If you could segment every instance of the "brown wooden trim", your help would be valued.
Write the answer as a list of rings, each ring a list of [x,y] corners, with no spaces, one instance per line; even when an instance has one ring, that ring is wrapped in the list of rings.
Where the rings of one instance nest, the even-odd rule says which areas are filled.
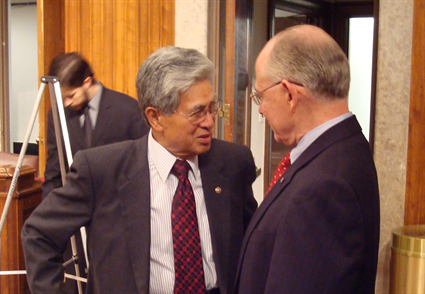
[[[9,104],[8,100],[9,94],[9,89],[8,85],[9,81],[8,58],[8,12],[8,1],[1,1],[0,6],[0,44],[2,44],[0,47],[0,64],[1,68],[0,73],[0,97],[1,117],[0,121],[1,127],[0,150],[5,151],[9,151],[10,147],[9,120]]]
[[[214,83],[212,86],[215,93],[219,93],[219,84],[220,62],[219,48],[220,32],[220,1],[208,1],[208,27],[207,52],[208,57],[214,65],[215,69],[216,69]],[[218,130],[219,125],[217,122],[214,127],[214,137],[218,138],[219,131]],[[218,97],[222,99],[221,95]]]
[[[46,75],[51,61],[56,55],[64,51],[65,46],[64,17],[64,0],[50,1],[52,0],[38,0],[37,4],[38,26],[38,74],[39,78]],[[47,153],[46,139],[47,127],[47,114],[51,105],[47,87],[44,93],[44,99],[42,99],[39,109],[39,156],[40,168],[39,172],[40,176],[44,175],[45,164]]]
[[[224,125],[224,140],[228,141],[233,142],[233,113],[234,109],[233,105],[234,95],[234,76],[235,54],[235,24],[236,0],[226,0],[226,19],[225,54],[225,80],[224,91],[225,95],[224,99],[224,103],[230,104],[230,124]]]
[[[423,151],[425,144],[425,91],[424,87],[425,83],[425,23],[422,18],[425,14],[425,2],[422,0],[414,0],[412,54],[411,85],[409,119],[408,145],[407,160],[406,190],[405,209],[405,216],[404,221],[405,225],[421,224],[425,224],[425,171],[424,167],[425,163],[425,152]]]

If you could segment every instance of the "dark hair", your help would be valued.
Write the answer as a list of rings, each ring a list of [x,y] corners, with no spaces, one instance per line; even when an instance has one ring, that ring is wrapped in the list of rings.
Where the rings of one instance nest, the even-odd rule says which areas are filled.
[[[58,78],[60,82],[60,87],[78,87],[82,86],[85,79],[90,76],[93,78],[94,74],[89,64],[81,55],[76,52],[70,53],[62,53],[56,56],[52,61],[49,70],[49,76],[54,76]]]

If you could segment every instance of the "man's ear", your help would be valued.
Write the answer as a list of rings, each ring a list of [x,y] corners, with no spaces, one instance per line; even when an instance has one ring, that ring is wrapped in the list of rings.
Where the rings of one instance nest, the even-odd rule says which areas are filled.
[[[161,113],[156,109],[152,107],[147,107],[145,110],[145,114],[153,130],[157,131],[161,131],[163,128],[161,124],[160,119]]]
[[[90,76],[89,76],[83,81],[83,85],[81,86],[85,87],[83,88],[87,90],[92,86],[93,82],[93,78]]]
[[[295,110],[298,104],[300,96],[299,94],[300,94],[297,87],[299,87],[297,85],[292,83],[287,80],[282,80],[282,84],[283,86],[286,90],[288,94],[288,103],[290,103],[290,107],[292,112],[295,112]]]

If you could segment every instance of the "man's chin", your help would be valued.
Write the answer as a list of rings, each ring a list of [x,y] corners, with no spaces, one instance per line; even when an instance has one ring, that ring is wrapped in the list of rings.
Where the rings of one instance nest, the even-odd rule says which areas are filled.
[[[201,154],[205,153],[209,151],[211,147],[211,141],[207,143],[203,143],[199,145],[197,149],[198,149],[198,155]]]

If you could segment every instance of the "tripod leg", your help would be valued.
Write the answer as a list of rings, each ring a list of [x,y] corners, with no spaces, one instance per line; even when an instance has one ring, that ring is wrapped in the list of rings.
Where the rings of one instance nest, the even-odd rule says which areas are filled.
[[[71,244],[72,252],[73,256],[77,256],[78,259],[78,255],[77,251],[76,246],[75,236],[72,236],[71,239]],[[75,272],[77,277],[81,277],[78,264],[78,260],[75,264]],[[78,279],[77,281],[78,293],[81,294],[82,294],[82,286],[80,281]]]
[[[60,118],[60,125],[62,126],[62,133],[64,140],[65,147],[68,163],[68,167],[70,167],[73,161],[68,132],[64,111],[63,101],[62,100],[59,83],[55,83],[50,86],[50,92],[55,94],[55,97],[52,97],[55,101],[56,110],[54,111],[60,116],[58,117],[54,118],[57,122]],[[86,262],[87,268],[89,267],[89,263],[88,259],[86,241],[86,232],[85,227],[81,227],[80,231],[82,238],[83,247],[84,255]],[[61,163],[61,157],[63,161],[64,156],[62,151],[64,149],[58,145],[58,152],[60,150],[62,153],[59,153],[59,158]],[[65,169],[61,168],[62,179],[63,185],[65,182]],[[57,139],[56,140],[58,143],[58,136],[60,139],[60,134],[56,134]],[[56,130],[56,124],[55,126],[55,132]],[[56,122],[57,126],[59,123]]]
[[[61,134],[59,130],[62,129],[62,133],[65,145],[67,158],[69,167],[72,163],[72,155],[70,147],[69,138],[64,112],[63,103],[59,85],[59,80],[53,77],[48,77],[50,82],[49,87],[51,100],[54,125],[56,141],[58,153],[61,174],[62,184],[64,185],[66,181],[66,174],[64,156]],[[74,261],[79,259],[76,245],[75,236],[71,236],[71,244],[72,254]],[[74,262],[75,272],[77,277],[81,277],[78,262]],[[81,281],[77,279],[78,294],[82,294],[82,290]]]

